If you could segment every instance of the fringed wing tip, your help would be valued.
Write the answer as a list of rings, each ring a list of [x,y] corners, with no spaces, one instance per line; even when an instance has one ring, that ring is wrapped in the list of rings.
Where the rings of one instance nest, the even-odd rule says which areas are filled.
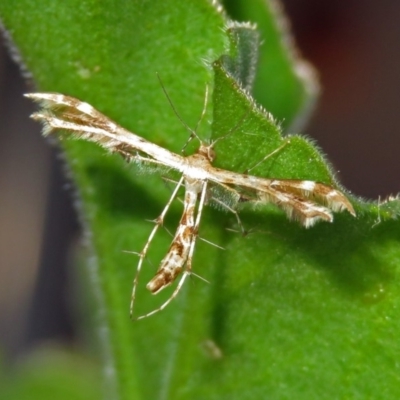
[[[330,214],[330,217],[324,217],[320,216],[306,217],[301,219],[300,222],[305,228],[309,228],[313,226],[319,221],[325,221],[332,222],[333,220],[333,218]]]
[[[268,200],[276,205],[285,212],[289,220],[294,220],[299,222],[303,226],[307,228],[312,226],[320,220],[331,222],[333,221],[333,216],[331,210],[325,206],[319,205],[311,201],[297,198],[298,197],[280,193],[275,196],[268,195]]]
[[[24,94],[24,97],[28,98],[36,102],[40,103],[45,102],[51,100],[52,97],[54,97],[54,94],[46,93],[28,93]]]
[[[294,180],[291,179],[287,180],[273,180],[270,184],[276,191],[283,192],[289,195],[293,195],[304,200],[307,199],[323,205],[335,212],[339,212],[345,210],[347,210],[351,215],[356,216],[354,208],[345,195],[340,191],[322,183],[306,180]]]
[[[282,207],[286,213],[290,219],[296,220],[300,222],[300,224],[307,228],[314,226],[318,221],[323,220],[329,222],[333,222],[333,216],[332,212],[340,212],[346,210],[353,216],[355,217],[356,215],[355,211],[352,205],[343,194],[340,193],[341,199],[340,201],[331,202],[325,206],[317,205],[309,201],[303,202],[303,206],[308,205],[306,209],[287,207]]]
[[[40,104],[41,110],[37,112],[32,113],[29,117],[43,124],[43,135],[46,136],[50,134],[53,130],[49,122],[50,114],[51,114],[49,110],[52,104],[51,99],[55,95],[48,93],[25,93],[24,97],[28,98]]]
[[[340,192],[336,191],[337,195],[335,199],[327,199],[328,201],[328,205],[332,210],[336,212],[340,212],[346,210],[353,216],[355,217],[356,213],[352,205],[345,195]]]
[[[31,114],[30,118],[34,119],[34,120],[42,123],[42,135],[45,136],[49,136],[54,130],[54,129],[49,122],[49,117],[46,113],[42,112],[36,112],[32,114]]]
[[[333,216],[329,209],[320,206],[312,211],[305,212],[298,209],[284,209],[289,219],[297,221],[306,228],[309,228],[315,225],[318,221],[322,221],[333,222]]]

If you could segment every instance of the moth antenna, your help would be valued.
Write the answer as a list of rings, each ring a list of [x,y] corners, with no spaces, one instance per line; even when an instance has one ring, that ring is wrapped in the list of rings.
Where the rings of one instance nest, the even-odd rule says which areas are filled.
[[[184,148],[186,147],[188,143],[191,139],[190,138],[195,137],[201,142],[201,141],[196,132],[196,131],[189,127],[187,123],[184,121],[178,112],[169,95],[162,81],[160,76],[157,71],[156,75],[159,81],[162,89],[174,113],[178,119],[185,128],[190,134],[189,139],[187,143],[185,144]],[[205,113],[205,112],[204,108],[203,111],[201,115],[201,119]],[[208,98],[208,87],[206,87],[206,92]],[[196,126],[197,129],[197,127],[199,123],[199,121]]]

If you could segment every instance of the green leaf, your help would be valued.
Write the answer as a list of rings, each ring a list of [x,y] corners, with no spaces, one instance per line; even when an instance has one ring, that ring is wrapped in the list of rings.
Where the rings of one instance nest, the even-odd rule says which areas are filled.
[[[250,2],[245,0],[224,0],[223,2],[231,18],[238,21],[250,21],[256,24],[261,38],[258,67],[254,85],[253,97],[277,118],[288,132],[299,132],[307,121],[309,114],[313,110],[319,87],[315,77],[315,73],[311,65],[301,58],[299,50],[295,46],[295,42],[288,30],[290,24],[283,12],[281,4],[277,1],[254,0]]]
[[[49,346],[45,349],[38,350],[19,363],[17,372],[12,376],[2,371],[3,367],[1,364],[0,387],[0,391],[2,400],[50,400],[54,399],[61,400],[92,400],[101,398],[103,387],[98,384],[100,376],[99,370],[94,364],[93,360],[89,360],[77,354],[69,353]]]
[[[193,271],[209,281],[208,285],[193,276],[170,306],[152,318],[132,323],[129,318],[130,294],[137,258],[123,250],[141,251],[153,226],[147,221],[159,216],[171,193],[158,174],[149,175],[144,168],[126,164],[117,155],[107,156],[93,144],[73,141],[62,142],[79,192],[79,207],[91,237],[93,256],[89,268],[92,289],[98,296],[96,315],[104,349],[107,381],[116,399],[142,399],[352,398],[396,398],[400,386],[397,372],[399,295],[396,280],[399,262],[399,200],[378,205],[352,198],[358,217],[336,213],[334,224],[322,223],[308,230],[286,220],[282,212],[270,206],[254,209],[244,208],[239,216],[250,233],[245,237],[228,229],[237,229],[235,216],[206,207],[200,229],[200,236],[225,248],[221,250],[198,240]],[[254,72],[257,36],[252,27],[233,24],[209,2],[138,1],[131,2],[68,0],[62,2],[21,0],[10,2],[0,0],[0,14],[40,90],[64,93],[87,101],[124,127],[172,151],[179,152],[189,137],[168,103],[157,79],[157,71],[180,117],[191,127],[196,126],[203,107],[205,89],[208,84],[213,95],[197,134],[205,140],[223,137],[216,145],[216,166],[242,172],[257,165],[250,173],[264,177],[312,179],[333,185],[337,184],[326,161],[308,139],[298,136],[282,138],[280,125],[241,89],[239,81],[249,89],[255,77],[255,93],[268,89],[268,110],[291,125],[304,107],[305,84],[295,78],[291,57],[286,57],[277,29],[264,30],[263,26],[276,26],[271,14],[260,8],[261,43],[274,44],[269,56],[274,67],[262,71],[262,86]],[[166,231],[160,231],[150,249],[150,263],[145,265],[137,296],[137,314],[157,308],[172,292],[151,296],[145,288],[172,240]],[[173,233],[182,209],[178,203],[173,205],[165,224]],[[259,161],[286,142],[280,151],[258,165]],[[194,140],[186,151],[194,151]]]

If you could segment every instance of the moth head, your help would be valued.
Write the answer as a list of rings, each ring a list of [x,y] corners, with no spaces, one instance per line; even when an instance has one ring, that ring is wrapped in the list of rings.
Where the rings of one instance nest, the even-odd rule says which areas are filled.
[[[197,152],[197,154],[198,154],[206,158],[209,162],[213,162],[215,159],[216,155],[214,150],[212,147],[212,145],[207,145],[203,143],[202,142]]]

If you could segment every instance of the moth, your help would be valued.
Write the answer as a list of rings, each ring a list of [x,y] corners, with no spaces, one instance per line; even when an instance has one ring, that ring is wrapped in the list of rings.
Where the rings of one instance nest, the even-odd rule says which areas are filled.
[[[63,131],[75,138],[95,142],[109,152],[121,154],[127,161],[153,164],[180,172],[181,176],[167,204],[158,218],[142,251],[138,254],[139,260],[133,284],[130,308],[131,318],[133,315],[135,298],[140,272],[152,241],[159,227],[163,225],[164,219],[181,186],[185,189],[182,215],[172,242],[155,275],[146,286],[151,293],[156,294],[173,283],[181,275],[179,282],[170,297],[158,308],[135,319],[148,317],[164,309],[178,294],[188,276],[192,273],[192,260],[204,205],[210,201],[214,188],[219,188],[229,194],[229,204],[215,197],[216,202],[234,213],[240,224],[236,209],[241,202],[260,203],[273,203],[284,211],[289,219],[296,220],[305,227],[310,227],[320,220],[333,222],[332,212],[347,210],[351,215],[356,216],[353,206],[344,194],[331,186],[309,180],[281,179],[270,179],[213,167],[214,155],[213,147],[218,140],[208,144],[199,139],[195,131],[191,129],[178,117],[190,132],[192,137],[197,137],[200,144],[195,154],[186,156],[174,153],[123,128],[98,111],[89,104],[72,97],[55,93],[31,93],[24,95],[40,104],[41,110],[32,114],[32,118],[43,124],[43,135],[47,136],[54,132]],[[207,96],[202,116],[204,116],[207,100]],[[167,93],[168,100],[177,114]]]

